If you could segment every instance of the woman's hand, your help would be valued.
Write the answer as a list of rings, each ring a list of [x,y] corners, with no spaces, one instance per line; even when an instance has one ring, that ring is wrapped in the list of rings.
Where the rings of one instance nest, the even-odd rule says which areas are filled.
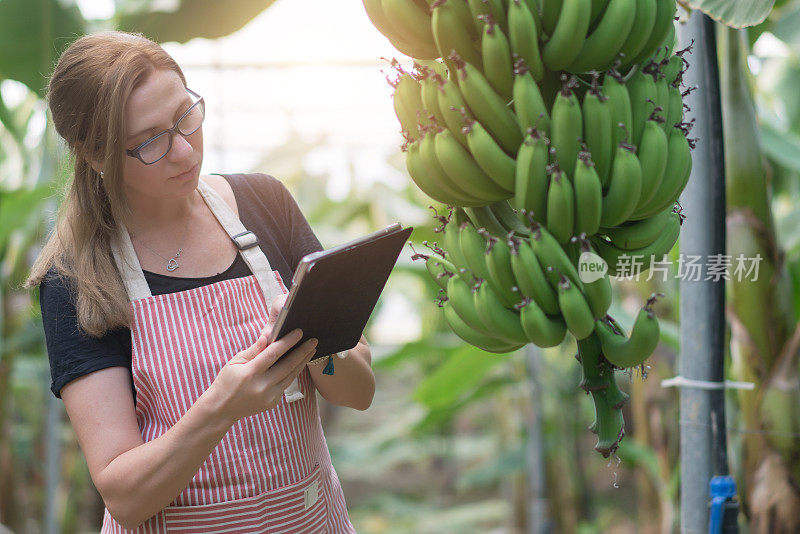
[[[276,305],[279,311],[285,300],[284,295],[279,303],[273,302],[268,323],[254,344],[233,356],[221,370],[209,389],[209,394],[213,399],[219,415],[232,423],[242,418],[273,408],[279,403],[284,391],[301,371],[316,351],[317,339],[310,339],[298,346],[294,347],[302,338],[302,331],[298,328],[267,346],[267,341],[277,313],[273,313]]]

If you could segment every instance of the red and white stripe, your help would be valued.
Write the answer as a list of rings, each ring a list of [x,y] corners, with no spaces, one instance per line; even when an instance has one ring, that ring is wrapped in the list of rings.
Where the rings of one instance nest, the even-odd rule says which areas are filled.
[[[298,377],[303,398],[289,403],[282,395],[280,404],[269,410],[237,421],[202,465],[189,484],[169,506],[132,531],[124,529],[105,510],[102,533],[230,532],[234,533],[354,533],[354,529],[348,518],[343,492],[332,464],[320,421],[315,390],[307,368]],[[136,394],[136,414],[144,441],[153,440],[171,428],[211,384],[220,370],[233,355],[254,343],[266,323],[269,308],[256,276],[251,275],[180,292],[146,297],[131,302],[133,355],[132,370]],[[287,291],[278,273],[273,271],[283,293]]]

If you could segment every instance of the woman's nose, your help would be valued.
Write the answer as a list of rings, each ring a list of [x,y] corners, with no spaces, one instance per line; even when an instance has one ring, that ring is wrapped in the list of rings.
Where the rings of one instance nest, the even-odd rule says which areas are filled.
[[[174,160],[180,160],[191,154],[193,152],[194,148],[187,138],[182,135],[175,135],[173,138],[173,145],[170,151],[172,154]]]

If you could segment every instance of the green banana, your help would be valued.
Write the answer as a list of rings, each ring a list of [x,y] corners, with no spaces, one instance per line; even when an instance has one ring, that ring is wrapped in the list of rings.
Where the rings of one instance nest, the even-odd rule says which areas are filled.
[[[492,286],[500,297],[504,305],[508,307],[512,306],[521,300],[521,295],[511,265],[511,254],[509,246],[504,239],[492,236],[488,239],[486,263]]]
[[[565,70],[579,55],[589,27],[592,5],[590,0],[563,0],[557,23],[543,49],[542,57],[544,63],[547,68],[554,71]]]
[[[594,329],[594,317],[587,301],[581,290],[562,274],[558,286],[558,297],[560,309],[568,330],[579,340],[589,336]]]
[[[632,115],[632,127],[630,131],[630,143],[636,146],[638,146],[646,122],[653,112],[656,103],[658,99],[656,82],[652,73],[647,73],[640,69],[638,69],[627,83],[630,96]]]
[[[530,229],[521,222],[520,217],[515,211],[508,201],[504,200],[489,205],[489,208],[498,220],[508,232],[512,232],[521,235],[530,235]]]
[[[430,175],[424,165],[419,150],[420,141],[412,141],[407,143],[403,147],[406,153],[406,164],[407,170],[413,182],[429,197],[436,201],[446,204],[450,204],[453,200]]]
[[[607,103],[611,112],[612,130],[611,159],[611,163],[609,168],[613,167],[613,157],[620,142],[630,135],[633,121],[630,96],[625,83],[619,73],[614,70],[610,70],[605,76],[603,84],[602,93],[608,97]],[[603,182],[603,187],[607,188],[610,177],[610,173],[606,176],[600,175]]]
[[[504,33],[498,28],[497,23],[491,15],[480,15],[486,24],[485,25],[481,42],[481,50],[485,77],[494,90],[506,101],[510,101],[513,97],[512,93],[513,83],[513,70],[510,47],[508,40]]]
[[[528,339],[521,327],[519,313],[504,306],[500,298],[490,284],[481,283],[474,295],[475,307],[478,315],[486,328],[512,343],[526,344]]]
[[[664,126],[665,132],[671,132],[672,129],[683,120],[683,110],[684,112],[683,97],[679,88],[675,86],[670,86],[668,97],[669,103]]]
[[[667,59],[662,62],[663,67],[662,71],[665,79],[668,84],[675,86],[679,85],[681,80],[678,79],[682,74],[684,67],[684,61],[682,57],[683,56],[678,53],[672,55]]]
[[[691,173],[692,163],[690,145],[685,133],[682,129],[675,127],[668,138],[667,159],[667,165],[660,185],[650,201],[644,207],[637,209],[630,218],[637,220],[649,217],[674,204],[686,185]]]
[[[516,157],[514,206],[519,210],[523,210],[532,216],[534,220],[540,223],[546,223],[547,192],[549,181],[547,170],[549,155],[549,140],[533,127],[525,138]]]
[[[445,191],[448,196],[451,200],[450,204],[462,206],[475,206],[484,204],[483,199],[469,195],[460,187],[456,181],[451,179],[448,175],[438,159],[435,152],[435,129],[427,129],[420,143],[419,148],[419,153],[423,163],[424,168],[432,180],[436,181],[440,188]]]
[[[467,221],[461,224],[459,231],[459,240],[460,250],[469,269],[473,272],[476,277],[483,279],[488,279],[490,275],[487,268],[485,251],[486,245],[486,241],[471,222]]]
[[[513,112],[506,106],[506,102],[497,94],[477,67],[453,57],[459,69],[457,76],[460,89],[466,103],[480,122],[508,155],[514,157],[522,141],[522,137],[517,119]]]
[[[595,330],[600,340],[604,356],[613,365],[620,368],[635,367],[642,364],[654,351],[659,341],[660,331],[658,321],[652,307],[656,297],[652,296],[638,314],[629,337],[619,335],[607,324],[601,320],[596,321]]]
[[[613,294],[609,276],[607,272],[603,274],[603,276],[590,282],[584,281],[584,287],[583,292],[594,318],[597,319],[605,316],[611,304]],[[586,238],[586,234],[582,234],[574,239],[578,242],[580,250],[581,256],[585,253],[591,253],[596,254],[596,252],[591,246],[591,242]],[[591,263],[587,261],[581,262],[579,257],[579,267],[581,271],[590,270]]]
[[[434,141],[434,147],[437,158],[445,172],[453,182],[457,183],[463,191],[474,197],[481,199],[481,204],[497,201],[511,197],[511,193],[496,185],[490,177],[481,169],[468,150],[459,143],[453,133],[448,128],[437,132]]]
[[[442,244],[447,253],[449,259],[457,268],[462,269],[469,267],[461,251],[459,241],[459,227],[467,219],[463,212],[458,208],[453,208],[441,228],[442,236]]]
[[[421,112],[424,108],[421,97],[421,92],[419,83],[411,74],[401,71],[401,74],[394,84],[393,101],[395,112],[400,122],[403,131],[407,137],[413,140],[417,140],[420,138],[419,123],[423,118],[417,116],[417,112]]]
[[[536,254],[551,284],[555,287],[558,283],[560,274],[566,275],[568,279],[582,291],[584,287],[577,270],[562,246],[556,239],[544,226],[534,222],[532,225],[532,231],[530,242],[532,248]]]
[[[463,130],[467,136],[468,147],[474,159],[487,176],[498,186],[510,193],[514,192],[515,182],[516,163],[514,158],[506,154],[483,125],[479,122],[467,118]]]
[[[441,289],[446,290],[448,278],[457,277],[458,273],[457,268],[451,263],[445,259],[432,255],[420,255],[422,254],[414,256],[425,258],[426,269],[433,280]],[[413,255],[411,259],[416,259]]]
[[[450,304],[458,316],[472,329],[483,335],[492,336],[493,334],[485,328],[477,313],[475,306],[473,291],[470,285],[460,277],[454,276],[447,279],[446,293]]]
[[[467,147],[466,135],[462,131],[464,115],[473,118],[471,112],[464,101],[457,83],[435,74],[433,77],[438,83],[439,90],[438,97],[439,108],[448,129],[463,147]]]
[[[542,348],[557,346],[564,340],[567,330],[566,324],[563,318],[559,315],[548,316],[537,304],[533,299],[525,297],[519,307],[520,315],[520,323],[523,331],[529,341]]]
[[[609,0],[592,0],[592,8],[590,18],[590,33],[597,24],[595,23],[599,23],[600,17],[605,11],[608,5]]]
[[[523,296],[533,298],[537,305],[548,315],[556,315],[560,313],[556,289],[549,283],[539,260],[528,242],[512,236],[508,242],[511,253],[511,267],[518,287]]]
[[[652,261],[661,261],[666,254],[670,251],[679,237],[681,217],[669,218],[663,230],[653,242],[643,247],[636,249],[625,249],[619,248],[598,236],[593,236],[589,238],[598,253],[608,264],[610,276],[617,276],[621,270],[626,275],[635,276],[646,271],[650,268]],[[638,272],[634,272],[637,267],[642,267]]]
[[[573,185],[557,165],[551,169],[549,186],[547,195],[546,226],[549,232],[562,244],[567,243],[574,233],[575,213],[575,194]]]
[[[652,55],[658,47],[662,45],[668,37],[671,32],[674,32],[674,16],[677,8],[677,4],[675,0],[656,0],[656,10],[655,21],[652,29],[646,42],[637,55],[633,57],[629,57],[623,62],[623,66],[641,63],[644,60]]]
[[[383,10],[382,0],[361,0],[364,6],[369,19],[376,28],[385,36],[386,36],[394,47],[405,55],[419,59],[434,59],[440,56],[436,47],[427,47],[422,44],[407,40],[407,37],[399,34]]]
[[[534,23],[536,28],[537,34],[539,36],[543,35],[542,25],[541,18],[541,0],[524,0],[527,6],[534,19]],[[513,0],[501,0],[505,3],[509,3]]]
[[[601,184],[607,182],[613,156],[612,148],[617,145],[612,145],[612,133],[614,129],[612,125],[612,112],[608,97],[601,93],[598,85],[599,73],[593,73],[592,88],[585,94],[582,107],[583,129],[583,137],[594,162],[597,173],[601,180]]]
[[[480,17],[483,15],[491,15],[498,23],[503,33],[508,34],[508,28],[507,24],[506,11],[503,0],[468,0],[468,4],[478,33],[482,34],[485,28],[486,24]]]
[[[429,9],[424,8],[414,1],[402,0],[381,0],[381,5],[384,13],[390,24],[406,41],[430,51],[437,51],[431,25],[431,15]]]
[[[549,135],[551,122],[549,112],[539,87],[529,70],[524,59],[520,58],[514,62],[514,78],[512,92],[515,113],[523,136],[527,134],[531,128],[535,128],[545,135]]]
[[[657,93],[656,106],[654,112],[659,121],[662,126],[662,130],[665,130],[666,118],[669,113],[669,107],[670,103],[669,92],[670,87],[663,73],[659,70],[654,74],[656,85],[656,95]]]
[[[483,229],[490,235],[497,237],[503,237],[507,234],[507,230],[498,220],[488,205],[466,208],[463,210],[478,230]]]
[[[642,184],[636,210],[645,205],[652,199],[659,187],[663,178],[667,163],[668,149],[668,139],[659,122],[654,119],[655,115],[646,123],[637,152],[637,156],[641,166]]]
[[[580,104],[572,88],[577,86],[577,80],[573,77],[568,80],[562,79],[562,89],[558,94],[552,107],[551,138],[551,147],[555,152],[555,159],[570,178],[574,177],[574,168],[583,135],[582,127],[583,122]]]
[[[635,210],[641,190],[642,176],[641,166],[632,146],[621,142],[617,149],[613,163],[610,184],[603,198],[602,207],[601,226],[608,227],[616,226],[626,221]]]
[[[656,0],[637,0],[635,12],[635,18],[631,30],[619,51],[622,58],[620,63],[627,64],[628,59],[637,55],[646,44],[655,24],[656,12],[657,11]]]
[[[587,152],[580,152],[578,158],[574,180],[574,234],[585,233],[589,235],[596,233],[600,227],[603,205],[602,187],[600,178],[591,159],[591,155]]]
[[[525,3],[520,0],[510,0],[508,8],[508,34],[511,51],[524,60],[532,77],[538,82],[543,78],[545,70],[539,48],[539,38],[540,32],[537,28],[538,10],[531,11]]]
[[[421,71],[420,81],[421,89],[421,97],[423,106],[427,113],[434,116],[437,124],[441,126],[446,126],[446,122],[443,114],[439,106],[438,96],[439,94],[439,83],[434,75],[436,73],[434,69],[423,65]]]
[[[450,56],[454,51],[461,58],[480,69],[483,69],[481,54],[476,43],[480,38],[472,18],[472,15],[466,2],[462,0],[438,0],[431,5],[432,11],[432,27],[436,48],[452,73],[455,69],[455,64],[451,61]]]
[[[542,40],[547,40],[553,33],[560,16],[563,4],[563,0],[546,0],[542,2],[542,28],[547,37],[547,39],[544,35]]]
[[[610,0],[597,27],[586,37],[576,58],[569,64],[568,71],[577,73],[592,70],[603,70],[609,67],[619,52],[631,32],[636,15],[637,5],[637,0]]]
[[[497,353],[506,353],[516,351],[527,343],[511,343],[492,337],[483,334],[471,328],[461,319],[448,302],[445,302],[442,307],[444,311],[444,318],[455,334],[468,343],[488,352]]]
[[[600,233],[606,235],[614,246],[618,248],[627,250],[638,249],[649,245],[654,242],[663,231],[669,219],[673,216],[678,217],[678,214],[673,212],[672,207],[668,207],[660,212],[648,218],[636,221],[630,221],[616,227],[610,228],[603,228]]]

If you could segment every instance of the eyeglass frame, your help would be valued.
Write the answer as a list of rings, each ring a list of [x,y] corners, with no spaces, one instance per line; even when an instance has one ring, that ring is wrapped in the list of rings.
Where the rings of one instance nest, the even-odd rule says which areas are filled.
[[[133,149],[126,149],[126,154],[137,159],[146,165],[151,165],[159,161],[168,154],[172,147],[174,135],[178,134],[184,137],[194,134],[201,127],[205,117],[205,103],[203,97],[185,86],[185,88],[190,94],[198,99],[176,120],[172,127],[164,130],[146,140]],[[169,144],[167,149],[164,154],[154,161],[149,163],[144,161],[139,151],[148,144],[166,133],[169,135]],[[177,129],[177,125],[197,106],[202,103],[203,105],[203,117],[200,124],[195,130],[188,134],[184,134]]]

